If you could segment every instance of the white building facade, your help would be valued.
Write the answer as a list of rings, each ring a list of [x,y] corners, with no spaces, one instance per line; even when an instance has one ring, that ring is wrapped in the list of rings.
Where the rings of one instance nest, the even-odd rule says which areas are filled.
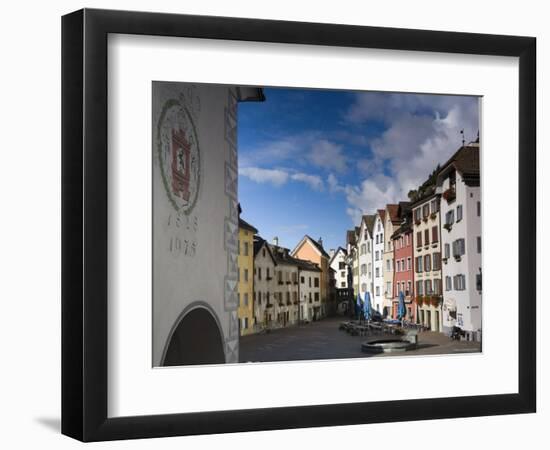
[[[373,256],[374,252],[372,235],[375,219],[375,215],[363,215],[360,227],[360,230],[357,242],[358,259],[359,281],[358,285],[361,298],[364,300],[368,291],[372,302],[374,298],[374,261]]]
[[[383,313],[384,303],[384,234],[385,210],[378,210],[375,217],[372,235],[373,234],[373,286],[374,294],[372,298],[372,305],[377,312]]]
[[[267,242],[256,235],[254,243],[254,310],[255,322],[254,326],[257,331],[267,328],[273,321],[276,316],[274,304],[275,303],[274,294],[277,288],[276,277],[276,273],[277,267],[275,259]]]
[[[335,285],[336,289],[346,289],[350,286],[348,286],[347,260],[347,252],[344,248],[339,247],[334,253],[329,262],[329,267],[334,270],[334,275]]]
[[[443,323],[446,331],[455,326],[461,329],[466,340],[481,341],[482,248],[481,239],[481,201],[479,159],[479,142],[462,147],[458,151],[441,170],[438,176],[438,191],[442,194],[441,209],[443,228],[442,232],[444,289],[443,312]]]
[[[300,306],[299,314],[301,323],[303,321],[311,322],[320,318],[321,295],[320,284],[320,276],[321,270],[313,264],[305,261],[298,261],[299,273],[299,284]]]

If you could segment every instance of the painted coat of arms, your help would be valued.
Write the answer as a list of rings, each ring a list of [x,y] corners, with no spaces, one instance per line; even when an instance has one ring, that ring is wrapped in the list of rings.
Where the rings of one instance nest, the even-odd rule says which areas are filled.
[[[200,153],[198,137],[193,117],[186,105],[175,99],[169,99],[164,105],[158,122],[157,137],[157,153],[164,186],[170,202],[178,213],[190,214],[197,201],[200,184]]]

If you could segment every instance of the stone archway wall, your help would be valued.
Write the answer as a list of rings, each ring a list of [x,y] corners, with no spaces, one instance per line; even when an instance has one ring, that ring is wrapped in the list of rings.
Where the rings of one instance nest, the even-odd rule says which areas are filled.
[[[214,311],[204,302],[196,302],[191,304],[181,313],[172,330],[166,343],[162,359],[161,366],[173,366],[207,364],[222,364],[226,361],[223,334],[219,321]]]

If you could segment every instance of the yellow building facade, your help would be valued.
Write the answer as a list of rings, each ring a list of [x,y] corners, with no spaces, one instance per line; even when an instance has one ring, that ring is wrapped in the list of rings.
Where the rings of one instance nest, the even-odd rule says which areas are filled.
[[[239,275],[238,282],[238,295],[239,299],[238,314],[240,335],[242,336],[253,333],[255,329],[254,324],[254,236],[258,230],[244,220],[239,219],[238,271]]]

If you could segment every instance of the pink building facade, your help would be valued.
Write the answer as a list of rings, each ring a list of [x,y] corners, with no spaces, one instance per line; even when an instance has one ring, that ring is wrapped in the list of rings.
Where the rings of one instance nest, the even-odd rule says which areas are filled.
[[[412,218],[410,211],[407,207],[403,206],[403,210],[401,211],[402,223],[392,236],[394,251],[393,301],[392,302],[392,318],[397,319],[399,299],[399,293],[402,291],[405,297],[406,315],[405,319],[409,321],[416,322],[416,315],[417,309],[415,300],[414,283],[413,237]]]

